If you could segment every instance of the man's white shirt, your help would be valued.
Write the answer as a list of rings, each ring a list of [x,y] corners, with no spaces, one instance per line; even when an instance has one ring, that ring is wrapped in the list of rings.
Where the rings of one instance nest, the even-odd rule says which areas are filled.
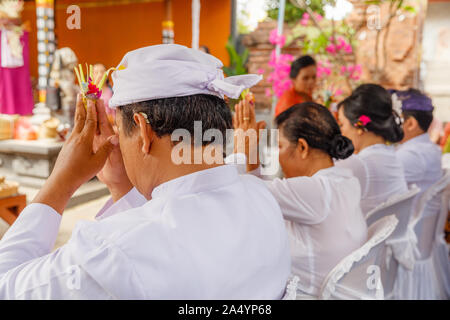
[[[164,183],[153,190],[152,199],[148,202],[135,188],[114,204],[110,200],[97,216],[95,221],[82,221],[77,224],[68,243],[51,253],[58,232],[61,216],[49,206],[37,203],[27,206],[0,242],[0,299],[277,299],[282,296],[290,273],[289,243],[279,206],[262,181],[248,175],[240,177],[234,165],[225,165],[187,175]]]

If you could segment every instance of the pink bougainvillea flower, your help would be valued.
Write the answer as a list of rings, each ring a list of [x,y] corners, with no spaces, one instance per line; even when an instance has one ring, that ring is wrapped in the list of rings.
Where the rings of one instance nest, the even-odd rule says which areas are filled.
[[[319,22],[323,20],[323,18],[320,14],[316,13],[315,14],[315,18],[317,21],[318,22]]]
[[[306,11],[302,16],[300,23],[300,24],[304,26],[308,25],[310,17],[310,16]]]
[[[326,47],[326,51],[332,55],[334,55],[336,53],[336,49],[335,45],[331,44],[330,44]]]
[[[352,46],[350,44],[346,44],[344,47],[344,51],[347,53],[351,54],[353,51]]]
[[[357,64],[358,65],[354,65],[353,68],[351,75],[351,79],[355,80],[359,80],[361,76],[362,70],[361,65]]]
[[[268,82],[272,84],[272,91],[277,97],[281,97],[282,94],[291,87],[291,81],[289,77],[291,63],[294,59],[294,56],[287,54],[281,54],[277,56],[275,50],[273,50],[270,57],[269,64],[272,68],[271,72],[267,79]],[[267,89],[265,94],[268,94]]]
[[[270,43],[274,45],[279,45],[280,47],[284,46],[284,45],[286,41],[286,37],[283,35],[278,35],[278,31],[277,29],[273,29],[270,33],[269,38]]]
[[[265,93],[266,97],[270,97],[272,94],[272,92],[270,88],[266,88],[265,91]]]
[[[261,68],[260,67],[257,71],[258,75],[259,73],[260,75],[265,73],[265,69]]]

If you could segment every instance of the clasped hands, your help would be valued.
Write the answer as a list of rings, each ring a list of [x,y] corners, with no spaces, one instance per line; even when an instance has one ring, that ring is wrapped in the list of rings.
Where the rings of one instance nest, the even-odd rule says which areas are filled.
[[[114,201],[118,200],[131,189],[132,185],[126,174],[119,145],[119,139],[108,120],[103,100],[93,100],[87,99],[87,107],[84,106],[82,95],[78,94],[77,100],[74,127],[58,156],[53,171],[32,203],[40,203],[48,205],[61,214],[74,192],[83,184],[97,175],[99,179],[106,184],[110,191]]]
[[[235,113],[233,119],[233,123],[235,131],[234,136],[234,153],[244,153],[246,156],[246,160],[247,172],[252,171],[258,168],[260,164],[259,153],[258,149],[260,134],[260,130],[266,128],[266,124],[265,121],[256,122],[255,115],[255,107],[253,101],[252,102],[249,94],[244,99],[238,102],[235,106]]]

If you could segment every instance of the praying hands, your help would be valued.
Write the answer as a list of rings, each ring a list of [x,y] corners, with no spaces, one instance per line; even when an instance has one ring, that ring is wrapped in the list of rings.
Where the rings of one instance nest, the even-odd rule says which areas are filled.
[[[252,171],[258,168],[260,164],[258,148],[259,142],[259,130],[266,127],[265,121],[256,122],[255,115],[255,109],[253,101],[252,102],[249,95],[235,105],[235,113],[233,121],[235,131],[234,138],[234,153],[243,153],[246,155],[247,167],[247,171]]]
[[[47,180],[43,187],[32,202],[45,204],[51,207],[61,214],[70,198],[77,189],[83,184],[98,174],[107,185],[114,187],[118,190],[116,185],[117,181],[111,177],[114,172],[122,172],[121,169],[113,169],[115,163],[117,163],[118,138],[106,123],[106,115],[102,103],[98,101],[88,100],[86,109],[80,94],[77,100],[74,128],[69,138],[65,143],[58,157],[51,175]],[[98,108],[99,104],[103,108]],[[122,179],[124,175],[119,175]]]

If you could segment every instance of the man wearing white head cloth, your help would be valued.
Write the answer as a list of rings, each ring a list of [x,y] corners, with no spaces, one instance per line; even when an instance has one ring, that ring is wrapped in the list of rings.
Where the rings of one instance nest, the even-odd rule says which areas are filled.
[[[290,270],[289,248],[285,229],[278,203],[263,184],[251,176],[240,176],[235,166],[205,160],[189,164],[197,150],[205,151],[214,144],[215,157],[222,157],[222,141],[172,141],[171,135],[176,129],[194,135],[194,121],[201,121],[203,133],[212,128],[223,135],[232,124],[230,111],[223,99],[223,94],[237,98],[242,90],[255,84],[260,78],[254,75],[224,79],[220,61],[209,55],[177,45],[158,45],[139,49],[128,53],[113,74],[114,94],[109,104],[117,109],[116,115],[117,137],[108,122],[102,102],[89,100],[86,110],[79,96],[73,132],[61,151],[52,174],[31,204],[27,206],[0,242],[0,299],[279,299],[283,295]],[[78,222],[67,244],[51,253],[64,209],[75,189],[96,175],[107,185],[112,196],[93,221]],[[174,148],[188,161],[180,164],[174,163],[172,156]]]

